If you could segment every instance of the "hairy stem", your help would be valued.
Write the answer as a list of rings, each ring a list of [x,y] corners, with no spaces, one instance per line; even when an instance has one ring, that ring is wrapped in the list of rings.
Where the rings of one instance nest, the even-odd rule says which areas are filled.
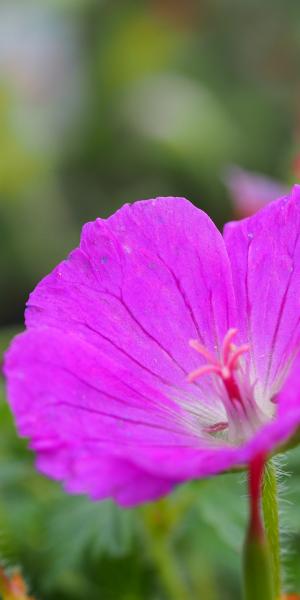
[[[275,600],[272,566],[272,562],[270,554],[270,549],[261,515],[261,504],[263,489],[263,480],[265,472],[266,456],[264,453],[258,453],[251,461],[249,465],[249,476],[248,480],[249,492],[249,517],[248,528],[244,545],[243,558],[243,568],[244,600]]]
[[[262,503],[264,522],[267,540],[269,547],[273,582],[275,595],[275,598],[279,598],[281,590],[281,577],[280,554],[279,512],[278,505],[278,492],[276,468],[272,459],[265,466],[262,489]]]

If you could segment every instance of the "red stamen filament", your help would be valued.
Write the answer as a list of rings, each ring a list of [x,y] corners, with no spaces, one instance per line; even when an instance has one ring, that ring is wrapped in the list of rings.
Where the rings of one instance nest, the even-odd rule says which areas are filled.
[[[260,510],[260,505],[262,490],[262,483],[264,468],[266,461],[266,456],[264,453],[260,453],[251,460],[249,468],[249,484],[250,506],[251,510],[250,517],[250,524],[249,526],[251,534],[254,537],[262,538],[264,534]]]
[[[238,331],[236,328],[230,328],[226,334],[223,341],[222,350],[222,354],[223,362],[226,364],[230,355],[232,346],[232,339],[234,338]]]

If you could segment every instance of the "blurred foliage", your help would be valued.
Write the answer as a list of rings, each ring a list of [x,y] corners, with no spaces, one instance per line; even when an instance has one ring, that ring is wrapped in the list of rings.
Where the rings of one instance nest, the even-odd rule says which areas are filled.
[[[113,0],[3,0],[0,4],[0,268],[2,292],[0,299],[2,333],[0,343],[2,353],[22,319],[25,300],[35,283],[57,263],[78,241],[80,229],[85,221],[110,214],[124,202],[159,195],[184,195],[209,212],[220,227],[232,214],[231,200],[224,186],[224,174],[232,164],[267,174],[285,183],[293,181],[292,164],[299,151],[300,116],[299,109],[300,7],[295,1],[239,0]],[[231,475],[183,486],[163,501],[133,510],[121,510],[110,502],[92,504],[86,498],[65,496],[60,487],[35,472],[31,453],[15,434],[8,408],[2,396],[0,404],[0,556],[5,567],[22,566],[31,593],[39,600],[84,600],[97,597],[105,600],[240,599],[239,571],[241,547],[246,517],[246,493],[243,475]],[[292,451],[285,469],[293,475],[283,480],[284,542],[290,549],[285,562],[290,589],[300,589],[300,520],[298,508],[300,493],[300,451]]]
[[[26,5],[20,0],[3,0],[0,5],[0,209],[1,253],[0,268],[2,284],[7,291],[0,299],[2,324],[22,319],[24,301],[36,281],[56,264],[78,240],[80,228],[85,221],[109,214],[126,201],[161,195],[185,195],[209,212],[219,225],[231,216],[230,200],[223,184],[224,174],[231,163],[265,173],[283,181],[291,181],[291,166],[299,147],[299,40],[300,6],[292,0],[286,2],[221,0],[145,0],[87,0],[27,0]]]

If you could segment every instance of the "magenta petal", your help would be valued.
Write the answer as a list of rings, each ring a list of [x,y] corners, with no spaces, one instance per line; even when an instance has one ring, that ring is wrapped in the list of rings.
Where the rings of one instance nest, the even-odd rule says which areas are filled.
[[[34,444],[36,440],[52,445],[50,441],[72,444],[77,447],[86,442],[118,447],[122,453],[125,446],[133,447],[133,454],[138,446],[147,445],[194,444],[195,436],[184,429],[180,419],[181,412],[177,405],[164,396],[157,386],[152,387],[144,381],[135,380],[131,373],[123,368],[118,370],[118,365],[98,349],[72,334],[62,334],[59,330],[46,328],[37,330],[30,330],[15,339],[6,361],[6,371],[9,375],[9,395],[20,433],[31,438]]]
[[[229,262],[222,237],[207,215],[182,198],[165,198],[126,205],[106,221],[100,219],[84,226],[80,247],[76,250],[47,277],[41,282],[31,296],[28,305],[26,320],[29,327],[49,325],[78,334],[106,352],[112,352],[122,364],[129,361],[135,372],[148,371],[168,382],[181,382],[188,372],[199,365],[199,357],[188,345],[190,338],[198,338],[209,348],[213,349],[222,339],[233,320],[234,306]]]
[[[223,459],[211,467],[201,455],[202,443],[197,415],[184,412],[180,400],[189,393],[190,402],[208,397],[209,380],[203,387],[187,383],[187,374],[198,366],[200,358],[189,345],[189,339],[197,338],[214,353],[234,319],[234,301],[229,263],[222,237],[208,217],[184,199],[168,198],[127,205],[106,221],[99,220],[84,227],[80,246],[39,285],[30,297],[26,317],[28,331],[16,339],[7,355],[5,369],[8,378],[9,396],[20,433],[31,438],[31,445],[39,455],[38,466],[53,477],[64,480],[69,490],[87,492],[93,497],[111,496],[124,503],[135,503],[165,493],[177,482],[187,479],[190,473],[223,469]]]
[[[46,325],[77,336],[99,350],[101,354],[98,359],[99,365],[106,356],[114,363],[114,373],[125,371],[132,381],[159,389],[167,399],[178,401],[196,402],[201,409],[201,398],[206,405],[213,401],[210,383],[207,378],[194,385],[189,384],[186,377],[204,360],[189,345],[190,339],[196,338],[215,353],[234,317],[234,301],[229,261],[222,236],[208,217],[186,200],[178,198],[166,198],[141,202],[125,206],[106,221],[100,219],[84,227],[80,247],[37,286],[30,298],[26,315],[27,326],[35,330]],[[223,420],[223,415],[216,412],[210,424]]]
[[[168,492],[175,484],[189,479],[211,475],[235,466],[242,466],[262,447],[269,450],[285,440],[294,429],[298,417],[289,412],[284,419],[280,417],[258,432],[250,443],[241,448],[219,447],[205,447],[201,441],[183,428],[181,421],[168,412],[168,405],[158,404],[152,403],[148,387],[141,393],[137,382],[131,390],[127,387],[125,374],[123,383],[110,378],[109,366],[98,365],[99,354],[97,350],[83,341],[70,336],[62,336],[59,331],[44,329],[23,334],[15,340],[6,362],[6,369],[9,373],[9,394],[20,434],[31,437],[31,446],[38,454],[37,467],[47,475],[64,482],[67,491],[88,493],[94,499],[112,497],[124,505],[131,505],[158,497]],[[22,355],[22,368],[19,364]]]
[[[252,379],[257,381],[262,395],[266,393],[275,395],[280,388],[292,361],[299,349],[300,333],[300,186],[295,186],[291,194],[271,204],[251,218],[238,222],[228,224],[225,228],[225,239],[232,266],[238,313],[237,321],[241,338],[250,342],[251,356]]]
[[[121,505],[125,507],[133,506],[142,502],[155,500],[171,491],[174,484],[166,479],[161,479],[145,472],[127,461],[103,452],[96,454],[94,448],[87,447],[75,448],[68,447],[49,450],[38,450],[37,468],[45,474],[56,479],[61,479],[65,481],[65,490],[70,493],[86,493],[94,500],[101,500],[107,498],[113,498]]]

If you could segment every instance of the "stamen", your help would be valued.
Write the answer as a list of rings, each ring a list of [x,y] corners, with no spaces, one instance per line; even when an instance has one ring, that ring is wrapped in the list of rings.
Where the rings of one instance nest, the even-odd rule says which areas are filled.
[[[221,370],[219,366],[213,364],[209,364],[202,367],[201,367],[190,373],[187,378],[189,382],[192,382],[199,377],[200,377],[205,374],[209,373],[214,372],[220,375],[221,375]]]
[[[227,366],[229,370],[233,370],[237,368],[237,365],[239,357],[243,354],[249,351],[250,347],[249,344],[244,344],[235,350],[233,354],[231,356],[228,361]]]
[[[265,422],[265,416],[255,400],[255,396],[248,380],[248,372],[237,372],[240,367],[239,363],[242,356],[250,350],[249,344],[244,344],[237,346],[231,342],[238,332],[237,328],[230,328],[224,337],[220,353],[220,358],[215,355],[201,344],[198,340],[190,340],[189,345],[208,361],[190,373],[187,378],[191,384],[200,377],[208,375],[221,379],[222,387],[214,388],[216,395],[216,402],[221,401],[226,414],[227,422],[222,421],[214,423],[203,428],[204,432],[213,435],[228,429],[225,435],[232,442],[239,442],[248,438],[251,433],[262,423]]]
[[[217,360],[210,351],[197,340],[193,339],[192,339],[190,340],[189,341],[189,345],[207,359],[210,363],[214,364],[218,364]]]
[[[235,328],[230,328],[226,334],[223,341],[222,350],[222,359],[224,364],[226,364],[228,360],[230,353],[232,349],[231,344],[232,340],[236,335],[239,329]]]
[[[239,387],[234,377],[234,372],[238,367],[239,358],[245,353],[249,351],[249,344],[244,344],[238,347],[232,344],[232,340],[236,335],[238,331],[236,328],[230,328],[224,338],[222,346],[221,359],[219,360],[197,340],[190,340],[189,345],[206,358],[209,363],[195,370],[188,375],[188,381],[193,382],[198,378],[207,374],[217,374],[222,380],[231,401],[237,401],[242,402]]]

